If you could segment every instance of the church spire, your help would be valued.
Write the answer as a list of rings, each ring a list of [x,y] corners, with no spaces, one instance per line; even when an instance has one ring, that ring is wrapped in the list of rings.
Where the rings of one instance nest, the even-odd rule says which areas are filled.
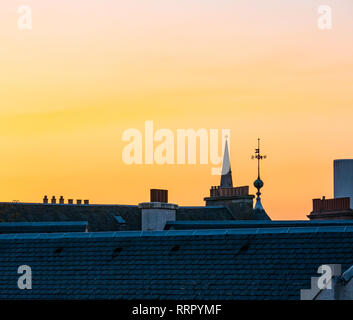
[[[229,153],[228,146],[228,141],[226,140],[225,144],[223,161],[222,168],[220,187],[221,188],[232,188],[233,186],[232,175],[231,170]]]

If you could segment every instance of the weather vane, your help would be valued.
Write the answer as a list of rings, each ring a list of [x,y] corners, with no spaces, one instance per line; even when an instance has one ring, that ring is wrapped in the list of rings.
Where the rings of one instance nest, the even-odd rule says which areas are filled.
[[[251,159],[257,159],[258,161],[258,178],[260,178],[260,161],[267,158],[267,156],[266,155],[262,155],[260,151],[260,140],[258,137],[258,148],[255,149],[255,155],[252,155]]]
[[[257,219],[264,220],[270,220],[263,207],[261,201],[261,189],[264,185],[264,182],[261,180],[260,175],[260,164],[261,160],[265,159],[268,157],[266,155],[262,155],[260,149],[260,139],[258,139],[258,146],[255,150],[255,155],[252,156],[252,159],[257,159],[258,163],[258,177],[254,182],[254,186],[257,190],[257,194],[256,203],[254,207],[254,212],[257,217]]]

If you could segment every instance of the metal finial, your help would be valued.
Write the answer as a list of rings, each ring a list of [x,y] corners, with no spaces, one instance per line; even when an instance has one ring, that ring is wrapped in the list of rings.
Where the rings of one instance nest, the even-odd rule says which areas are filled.
[[[262,155],[260,149],[260,139],[258,139],[258,146],[255,150],[255,155],[252,156],[252,159],[257,159],[258,163],[258,178],[255,180],[254,185],[257,190],[257,194],[256,203],[254,207],[254,213],[257,218],[257,219],[264,220],[270,220],[270,219],[266,213],[262,205],[260,196],[261,194],[260,190],[263,186],[264,184],[260,177],[260,164],[261,160],[266,159],[266,155]]]
[[[260,179],[260,161],[267,158],[267,156],[266,155],[262,155],[260,151],[260,140],[258,137],[258,146],[255,150],[255,155],[252,156],[252,159],[257,159],[258,161],[258,179]]]
[[[260,149],[260,139],[258,139],[258,146],[255,150],[255,155],[252,156],[252,159],[257,159],[258,163],[258,177],[256,181],[255,179],[254,185],[257,190],[257,200],[261,201],[260,200],[260,196],[261,194],[260,190],[263,186],[264,184],[260,177],[260,164],[261,160],[266,159],[266,155],[262,155]]]

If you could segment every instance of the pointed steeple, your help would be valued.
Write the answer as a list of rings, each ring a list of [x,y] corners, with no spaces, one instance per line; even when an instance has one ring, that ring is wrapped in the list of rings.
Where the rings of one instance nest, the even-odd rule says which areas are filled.
[[[232,188],[233,186],[232,175],[231,170],[229,153],[228,146],[228,141],[226,140],[225,144],[223,161],[222,168],[222,173],[221,177],[220,188]]]
[[[264,209],[261,202],[261,196],[260,198],[261,193],[260,190],[263,186],[264,184],[260,177],[260,161],[267,158],[266,157],[266,156],[261,155],[260,150],[260,139],[258,139],[258,147],[255,151],[255,156],[251,157],[258,160],[258,178],[255,180],[254,185],[257,190],[257,194],[256,203],[253,210],[256,219],[261,220],[271,220]]]

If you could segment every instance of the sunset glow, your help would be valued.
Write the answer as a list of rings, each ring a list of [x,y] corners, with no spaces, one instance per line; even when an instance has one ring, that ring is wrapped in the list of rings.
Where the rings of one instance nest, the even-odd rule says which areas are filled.
[[[208,195],[210,186],[219,184],[220,177],[211,174],[212,163],[204,164],[127,165],[122,160],[122,152],[127,143],[121,140],[123,132],[132,127],[144,132],[145,121],[154,121],[155,130],[166,128],[176,133],[177,129],[231,129],[231,164],[235,186],[250,185],[251,194],[255,193],[253,183],[257,176],[256,162],[250,160],[260,136],[263,151],[267,158],[262,164],[262,203],[272,219],[304,219],[310,213],[312,198],[333,197],[333,159],[353,157],[353,4],[352,0],[324,1],[332,7],[333,30],[321,30],[317,27],[318,7],[322,2],[317,0],[277,1],[181,0],[177,1],[155,0],[142,1],[78,0],[2,0],[0,6],[0,117],[1,172],[0,201],[40,202],[45,194],[90,200],[94,203],[136,204],[148,200],[150,188],[165,188],[169,190],[169,201],[181,205],[204,205],[203,198]],[[26,3],[32,8],[33,30],[17,29],[17,7]]]

